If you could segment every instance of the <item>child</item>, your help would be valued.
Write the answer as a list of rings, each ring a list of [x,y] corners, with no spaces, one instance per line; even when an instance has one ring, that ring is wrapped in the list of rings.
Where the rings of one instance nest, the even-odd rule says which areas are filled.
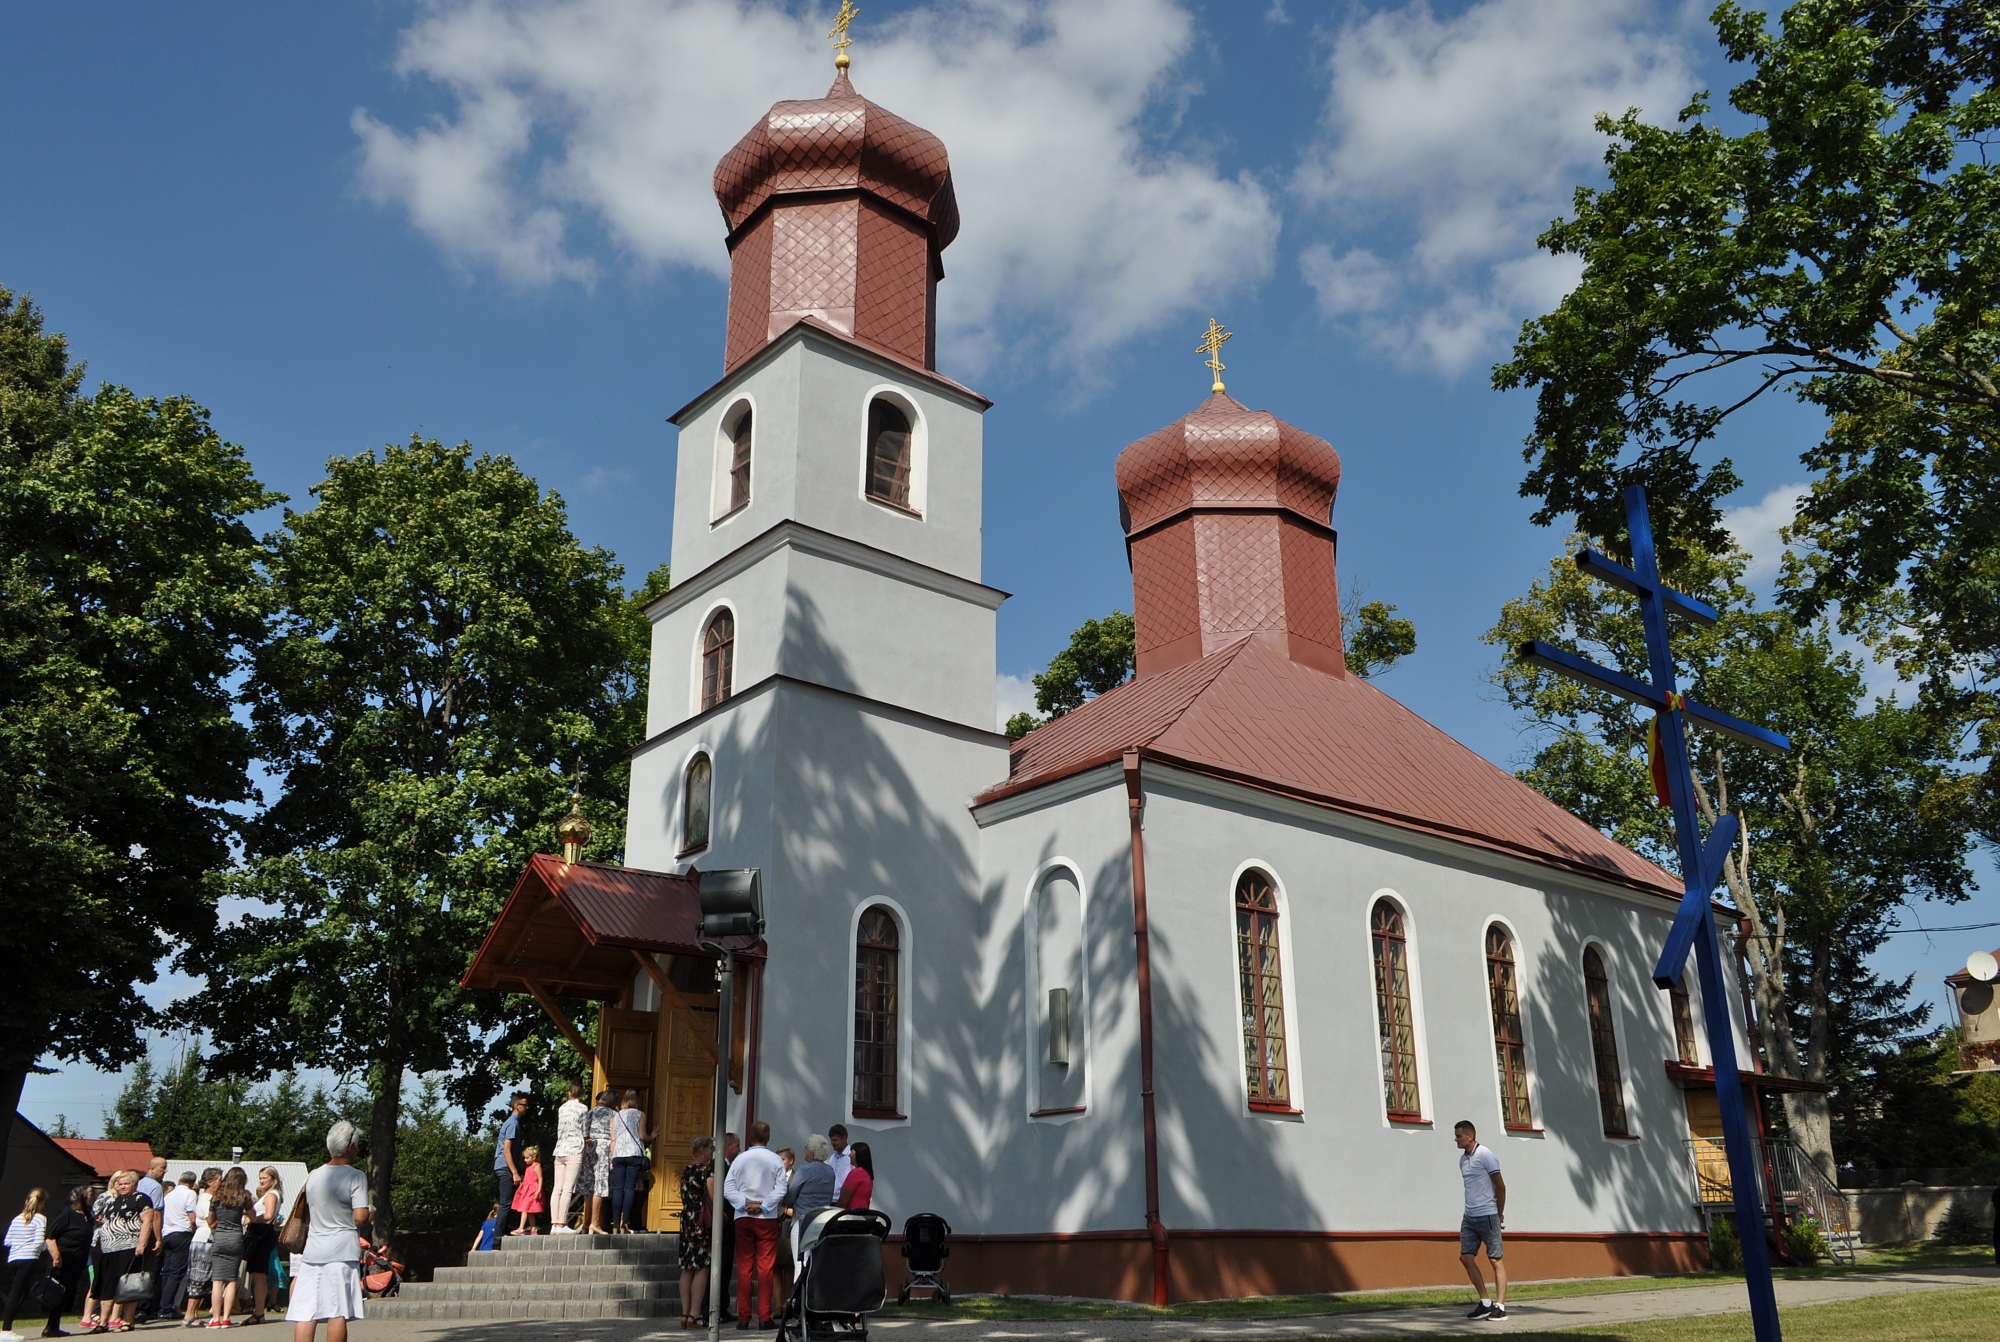
[[[520,1214],[520,1224],[509,1233],[515,1235],[540,1233],[534,1226],[534,1218],[543,1212],[542,1179],[538,1146],[528,1146],[523,1153],[524,1174],[511,1202],[511,1208]]]
[[[488,1216],[481,1226],[474,1243],[471,1247],[472,1251],[491,1251],[497,1248],[497,1240],[499,1220],[502,1210],[496,1201],[492,1206]]]

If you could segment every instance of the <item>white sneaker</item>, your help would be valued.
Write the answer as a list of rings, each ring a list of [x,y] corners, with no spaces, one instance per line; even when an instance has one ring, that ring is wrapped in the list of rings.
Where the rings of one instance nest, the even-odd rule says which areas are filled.
[[[10,1330],[0,1331],[0,1342],[23,1342],[22,1335]]]
[[[551,1234],[558,1235],[567,1235],[577,1233],[573,1227],[565,1226],[560,1226],[551,1231]]]

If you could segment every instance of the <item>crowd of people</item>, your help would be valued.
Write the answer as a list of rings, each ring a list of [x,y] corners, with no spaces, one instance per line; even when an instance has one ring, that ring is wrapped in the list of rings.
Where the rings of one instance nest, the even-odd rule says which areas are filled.
[[[804,1141],[802,1160],[792,1147],[771,1148],[768,1123],[752,1123],[747,1149],[733,1132],[725,1137],[719,1200],[712,1138],[698,1137],[680,1174],[679,1269],[683,1328],[703,1328],[710,1277],[713,1216],[723,1216],[723,1318],[743,1329],[772,1329],[799,1256],[799,1232],[814,1213],[827,1206],[870,1208],[875,1177],[872,1153],[866,1142],[850,1142],[845,1126],[837,1123]],[[658,1137],[636,1090],[604,1090],[586,1104],[583,1087],[572,1084],[556,1118],[552,1178],[544,1180],[540,1147],[522,1144],[521,1125],[530,1097],[516,1092],[497,1135],[493,1164],[498,1197],[471,1248],[492,1251],[502,1236],[540,1235],[545,1218],[551,1234],[630,1234],[645,1231],[645,1195],[651,1188],[650,1146]],[[790,1248],[783,1257],[786,1285],[779,1283],[780,1241]],[[733,1272],[736,1290],[733,1314],[726,1290]]]
[[[345,1319],[361,1317],[359,1227],[369,1220],[366,1176],[352,1166],[360,1135],[353,1124],[341,1120],[327,1134],[328,1162],[309,1175],[302,1195],[287,1212],[281,1175],[268,1165],[252,1176],[241,1166],[185,1172],[169,1185],[166,1160],[154,1157],[145,1171],[115,1170],[101,1187],[77,1186],[59,1209],[42,1188],[30,1190],[20,1214],[7,1222],[4,1320],[0,1318],[0,1342],[19,1342],[15,1321],[30,1308],[47,1315],[43,1338],[70,1336],[60,1325],[73,1308],[79,1310],[78,1328],[87,1333],[125,1332],[148,1322],[173,1322],[185,1327],[223,1328],[262,1324],[273,1299],[284,1294],[297,1342],[312,1342],[319,1322],[327,1322],[328,1342],[345,1342]],[[307,1229],[300,1246],[281,1252],[280,1232],[289,1215],[304,1216]]]

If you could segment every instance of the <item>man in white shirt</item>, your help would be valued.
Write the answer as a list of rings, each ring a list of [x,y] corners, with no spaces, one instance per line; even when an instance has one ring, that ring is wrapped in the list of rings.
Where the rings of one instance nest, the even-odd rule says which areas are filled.
[[[835,1123],[826,1133],[833,1153],[827,1163],[832,1167],[835,1188],[836,1194],[852,1166],[852,1156],[849,1150],[849,1134],[843,1124]]]
[[[1459,1163],[1465,1194],[1465,1209],[1461,1225],[1461,1261],[1480,1300],[1467,1317],[1473,1319],[1505,1319],[1506,1278],[1503,1257],[1502,1231],[1507,1190],[1496,1155],[1477,1141],[1476,1129],[1470,1121],[1461,1120],[1454,1125],[1454,1139],[1461,1152]],[[1476,1255],[1483,1243],[1495,1277],[1495,1295],[1489,1299]]]
[[[190,1169],[164,1194],[162,1218],[162,1257],[159,1275],[160,1289],[158,1313],[165,1316],[179,1311],[185,1296],[190,1249],[195,1229],[195,1210],[199,1196],[195,1188],[196,1176]]]
[[[724,1184],[724,1195],[733,1210],[736,1250],[738,1330],[751,1328],[753,1274],[760,1330],[775,1330],[776,1256],[781,1199],[788,1183],[782,1159],[769,1149],[770,1125],[760,1120],[749,1127],[750,1146],[731,1162]]]

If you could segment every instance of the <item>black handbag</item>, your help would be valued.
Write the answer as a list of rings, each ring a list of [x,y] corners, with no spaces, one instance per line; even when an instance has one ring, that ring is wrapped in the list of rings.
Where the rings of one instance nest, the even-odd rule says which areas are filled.
[[[29,1288],[29,1295],[38,1307],[47,1310],[52,1310],[66,1301],[67,1291],[58,1277],[43,1270]]]
[[[157,1295],[157,1281],[154,1273],[142,1270],[135,1270],[121,1275],[117,1281],[112,1303],[118,1304],[135,1303],[152,1299]]]

